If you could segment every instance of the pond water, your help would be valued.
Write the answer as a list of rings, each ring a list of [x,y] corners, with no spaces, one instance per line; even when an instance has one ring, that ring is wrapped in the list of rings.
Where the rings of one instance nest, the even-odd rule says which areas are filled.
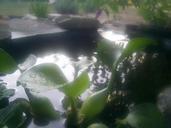
[[[27,37],[28,36],[23,33],[17,32],[12,32],[12,38],[14,39],[18,39],[23,41],[14,41],[17,47],[17,45],[22,44],[16,48],[17,49],[26,47],[28,47],[21,43],[21,42],[25,43],[30,43],[30,51],[21,50],[21,52],[24,51],[23,53],[15,53],[17,54],[16,55],[11,55],[18,59],[19,65],[18,64],[19,69],[12,74],[0,77],[6,84],[7,82],[7,88],[14,88],[16,91],[14,96],[10,99],[11,101],[17,98],[24,98],[28,99],[25,93],[23,88],[20,86],[16,86],[16,83],[21,74],[21,71],[24,71],[36,65],[44,63],[53,63],[58,65],[62,70],[68,80],[68,81],[72,81],[74,78],[75,70],[76,68],[80,70],[88,69],[89,73],[89,76],[92,83],[92,86],[80,97],[83,99],[87,97],[88,95],[92,94],[95,89],[96,91],[96,85],[104,85],[102,86],[103,88],[107,80],[107,78],[103,77],[102,72],[106,72],[104,73],[107,74],[107,77],[110,77],[110,73],[106,70],[101,70],[103,67],[98,68],[100,69],[99,71],[95,72],[93,72],[93,68],[96,68],[94,64],[95,64],[97,60],[96,57],[97,53],[96,52],[95,47],[87,47],[87,46],[84,41],[82,44],[82,41],[86,38],[82,39],[80,39],[82,37],[77,37],[78,39],[72,38],[70,37],[67,41],[62,39],[62,43],[66,41],[68,43],[70,41],[76,42],[76,44],[55,44],[55,49],[54,47],[52,51],[51,52],[51,47],[53,47],[54,45],[50,46],[47,45],[47,41],[45,46],[43,42],[41,46],[41,42],[39,42],[38,47],[31,42],[27,41]],[[52,103],[56,110],[61,111],[59,112],[64,112],[64,110],[61,102],[64,96],[65,95],[61,92],[55,89],[55,90],[47,87],[43,88],[37,87],[35,85],[33,90],[37,90],[36,93],[40,95],[48,97]],[[111,30],[107,31],[100,30],[99,32],[102,37],[105,38],[115,45],[116,44],[125,47],[128,41],[128,37],[122,32],[115,32]],[[62,119],[55,121],[50,122],[48,125],[42,126],[35,125],[33,121],[31,123],[28,128],[64,128],[65,126],[64,125],[65,119],[62,118]],[[6,50],[8,51],[14,54],[16,51],[14,47],[14,50],[8,49]],[[95,41],[91,39],[87,41],[92,41],[87,45],[94,45],[90,43],[94,42]],[[81,43],[79,47],[75,46],[79,43]],[[93,84],[93,78],[96,78],[95,82]],[[22,40],[23,36],[26,40]],[[62,45],[68,45],[63,47]],[[42,48],[40,47],[44,47],[46,48],[40,49]],[[99,76],[97,77],[93,76],[95,75]],[[28,88],[32,89],[32,86]],[[18,55],[21,57],[16,57]],[[22,55],[24,56],[20,55],[19,54],[24,54]],[[50,42],[52,42],[51,39]]]
[[[83,100],[88,96],[92,94],[96,91],[104,88],[109,80],[111,73],[104,65],[97,65],[96,62],[98,62],[97,55],[96,47],[98,42],[102,39],[106,39],[108,41],[105,43],[110,43],[114,47],[117,45],[124,49],[129,41],[129,36],[123,31],[118,31],[98,29],[98,33],[91,33],[67,32],[55,34],[45,35],[39,35],[29,36],[23,33],[17,32],[12,32],[13,40],[6,44],[10,46],[3,46],[3,48],[15,58],[18,64],[19,69],[13,73],[5,76],[0,76],[0,80],[3,80],[3,82],[7,83],[7,88],[14,88],[16,92],[14,96],[9,100],[12,101],[18,98],[24,98],[28,99],[22,86],[17,86],[17,83],[16,83],[22,72],[29,69],[34,66],[44,63],[53,63],[59,66],[69,82],[73,81],[75,75],[77,70],[79,69],[79,73],[86,69],[88,73],[91,83],[91,87],[79,97]],[[48,87],[40,87],[33,83],[26,86],[38,95],[48,97],[56,110],[62,113],[65,111],[62,104],[62,101],[64,97],[64,94],[58,90]],[[37,124],[32,120],[28,127],[29,128],[65,128],[65,118],[62,117],[61,119],[49,122],[48,124]],[[167,108],[168,101],[170,101],[169,90],[161,94],[159,99],[159,106],[161,110]],[[169,51],[171,48],[170,42],[170,38],[163,38],[165,49]],[[125,74],[121,74],[121,83],[125,83]],[[132,60],[136,59],[133,53]],[[123,94],[120,90],[118,93]],[[120,55],[119,51],[117,56]],[[129,70],[125,71],[129,73]],[[31,77],[35,77],[33,74]],[[46,81],[41,79],[42,81]]]

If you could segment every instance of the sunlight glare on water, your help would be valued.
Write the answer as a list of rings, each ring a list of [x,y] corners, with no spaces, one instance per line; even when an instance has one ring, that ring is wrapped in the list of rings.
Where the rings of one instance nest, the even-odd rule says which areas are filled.
[[[75,71],[72,63],[70,58],[66,56],[63,54],[54,54],[50,55],[40,58],[37,59],[36,65],[44,63],[53,63],[58,65],[62,70],[68,80],[71,81],[73,80],[73,75]]]
[[[122,48],[125,48],[127,44],[129,39],[128,38],[128,37],[125,33],[121,32],[116,32],[112,30],[105,31],[101,30],[99,32],[103,38],[104,38],[110,41],[114,42],[114,44],[119,45],[124,47]]]

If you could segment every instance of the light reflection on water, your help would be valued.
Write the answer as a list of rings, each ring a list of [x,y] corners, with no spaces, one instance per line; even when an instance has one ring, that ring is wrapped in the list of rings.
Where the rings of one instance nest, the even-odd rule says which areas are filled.
[[[28,36],[28,35],[21,32],[11,32],[12,37],[11,38],[13,39],[20,38]]]
[[[36,65],[44,63],[53,63],[58,65],[62,70],[68,80],[71,81],[73,80],[73,78],[75,70],[72,63],[71,59],[63,54],[51,54],[53,55],[49,55],[41,58],[37,58],[37,60]]]
[[[58,65],[62,70],[68,80],[68,81],[72,81],[74,79],[75,69],[76,68],[81,69],[85,69],[96,61],[96,60],[93,56],[91,59],[87,59],[89,58],[85,56],[79,56],[77,61],[74,61],[69,57],[63,54],[58,53],[60,54],[53,54],[42,57],[37,58],[35,62],[35,57],[34,55],[30,55],[26,60],[26,61],[19,65],[20,70],[18,70],[17,70],[12,74],[7,75],[2,77],[0,77],[3,81],[7,83],[7,88],[14,88],[16,91],[15,95],[11,98],[10,99],[11,102],[17,98],[24,98],[28,99],[25,93],[23,88],[20,86],[16,86],[16,82],[21,74],[20,69],[25,70],[29,69],[34,66],[37,65],[44,63],[53,63]],[[56,89],[52,89],[54,90],[49,90],[43,91],[38,94],[41,96],[47,96],[54,106],[56,110],[63,112],[64,110],[61,103],[62,98],[63,100],[64,94]],[[52,122],[48,125],[47,126],[43,126],[43,128],[56,127],[60,128],[64,128],[64,119],[60,119],[62,120]],[[29,126],[29,128],[42,128],[42,126],[37,126],[32,122]],[[88,92],[86,92],[83,97],[84,99],[84,97],[89,95]]]
[[[37,58],[35,63],[31,61],[35,61],[35,57],[34,55],[30,55],[26,60],[26,61],[19,65],[19,68],[23,70],[24,69],[26,70],[36,65],[38,65],[44,63],[53,63],[58,65],[62,70],[64,74],[70,83],[74,78],[74,76],[77,68],[78,71],[83,70],[87,68],[91,65],[96,62],[96,58],[94,57],[90,58],[92,59],[88,59],[88,57],[84,56],[80,56],[78,57],[78,61],[74,61],[69,57],[63,54],[57,53],[59,54],[53,54],[42,57]],[[11,98],[12,100],[16,98],[22,97],[27,98],[22,87],[18,87],[16,86],[16,82],[21,74],[22,73],[18,70],[12,74],[7,75],[3,77],[0,77],[4,82],[8,83],[7,86],[7,88],[14,88],[16,91],[16,95],[12,98]],[[64,96],[63,93],[62,93],[57,90],[52,90],[52,88],[46,87],[37,87],[36,84],[33,88],[33,86],[30,87],[31,86],[27,86],[31,88],[39,90],[36,92],[40,92],[40,95],[43,95],[49,97],[56,107],[57,100],[58,102],[59,100],[55,98],[58,97],[59,97],[59,99]],[[89,73],[90,79],[91,79],[93,74],[91,73]],[[62,110],[61,107],[60,105],[60,110]]]
[[[108,31],[104,30],[99,30],[100,35],[104,38],[112,42],[116,45],[122,46],[122,48],[125,48],[127,46],[129,39],[127,34],[121,31],[107,30]]]

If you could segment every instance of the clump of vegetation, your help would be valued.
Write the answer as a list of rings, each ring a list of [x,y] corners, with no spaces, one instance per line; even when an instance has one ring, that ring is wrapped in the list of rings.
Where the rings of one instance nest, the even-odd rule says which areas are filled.
[[[107,13],[112,12],[110,13],[117,12],[128,7],[130,7],[134,6],[138,11],[141,16],[147,21],[155,25],[160,25],[160,26],[164,24],[169,25],[170,20],[171,2],[171,1],[165,0],[107,0],[109,1],[103,0],[87,0],[83,2],[82,0],[77,0],[81,3],[82,3],[84,9],[89,12],[90,11],[94,11],[94,9],[101,9],[105,11],[107,11]]]
[[[55,8],[58,13],[65,14],[77,14],[79,10],[79,6],[76,0],[57,0],[55,4]]]
[[[94,1],[90,0],[85,0],[81,5],[82,10],[87,13],[92,13],[97,11],[98,10],[98,6],[97,3],[96,5]]]
[[[39,18],[46,18],[48,14],[48,6],[49,8],[48,1],[46,0],[32,0],[31,3],[31,4],[30,8],[32,13]]]
[[[159,0],[152,0],[154,1],[148,0],[150,1],[142,0],[144,1],[139,1],[138,0],[137,5],[136,7],[138,8],[140,15],[142,15],[145,20],[148,21],[149,21],[154,24],[161,25],[166,24],[167,26],[170,22],[170,17],[171,5],[171,1]]]

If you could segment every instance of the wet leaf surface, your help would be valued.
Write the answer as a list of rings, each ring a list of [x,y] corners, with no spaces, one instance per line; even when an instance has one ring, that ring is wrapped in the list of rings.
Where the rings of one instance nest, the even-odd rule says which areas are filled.
[[[0,47],[0,74],[6,74],[14,72],[17,68],[17,65],[14,59],[6,52],[2,49]]]
[[[67,82],[67,80],[64,75],[60,68],[55,64],[51,63],[46,63],[38,65],[37,65],[27,71],[26,71],[19,77],[18,82],[20,84],[23,86],[28,88],[37,92],[45,91],[57,88]]]
[[[88,118],[89,119],[93,118],[99,114],[104,108],[106,104],[107,100],[106,102],[107,99],[108,91],[107,89],[103,89],[103,90],[97,92],[90,96],[84,101],[79,113],[81,118],[86,119]]]
[[[89,77],[87,72],[84,72],[79,76],[72,82],[68,84],[67,84],[60,89],[61,90],[69,97],[75,97],[79,96],[89,87],[90,83]]]
[[[101,123],[95,123],[89,126],[87,127],[90,128],[109,128],[107,126]]]
[[[0,109],[0,126],[2,127],[6,125],[8,126],[9,125],[10,127],[12,123],[14,125],[15,123],[15,126],[12,126],[18,128],[23,124],[25,119],[26,119],[23,115],[24,112],[26,115],[27,116],[28,116],[27,113],[28,113],[30,106],[28,102],[29,101],[27,101],[24,99],[16,99],[16,100],[10,103],[10,105],[2,109]],[[13,123],[11,122],[14,121]]]
[[[32,113],[33,116],[37,119],[42,120],[40,119],[45,120],[53,120],[59,118],[59,113],[57,113],[49,99],[46,97],[41,96],[37,96],[33,94],[27,89],[25,89],[25,90],[30,102]]]

